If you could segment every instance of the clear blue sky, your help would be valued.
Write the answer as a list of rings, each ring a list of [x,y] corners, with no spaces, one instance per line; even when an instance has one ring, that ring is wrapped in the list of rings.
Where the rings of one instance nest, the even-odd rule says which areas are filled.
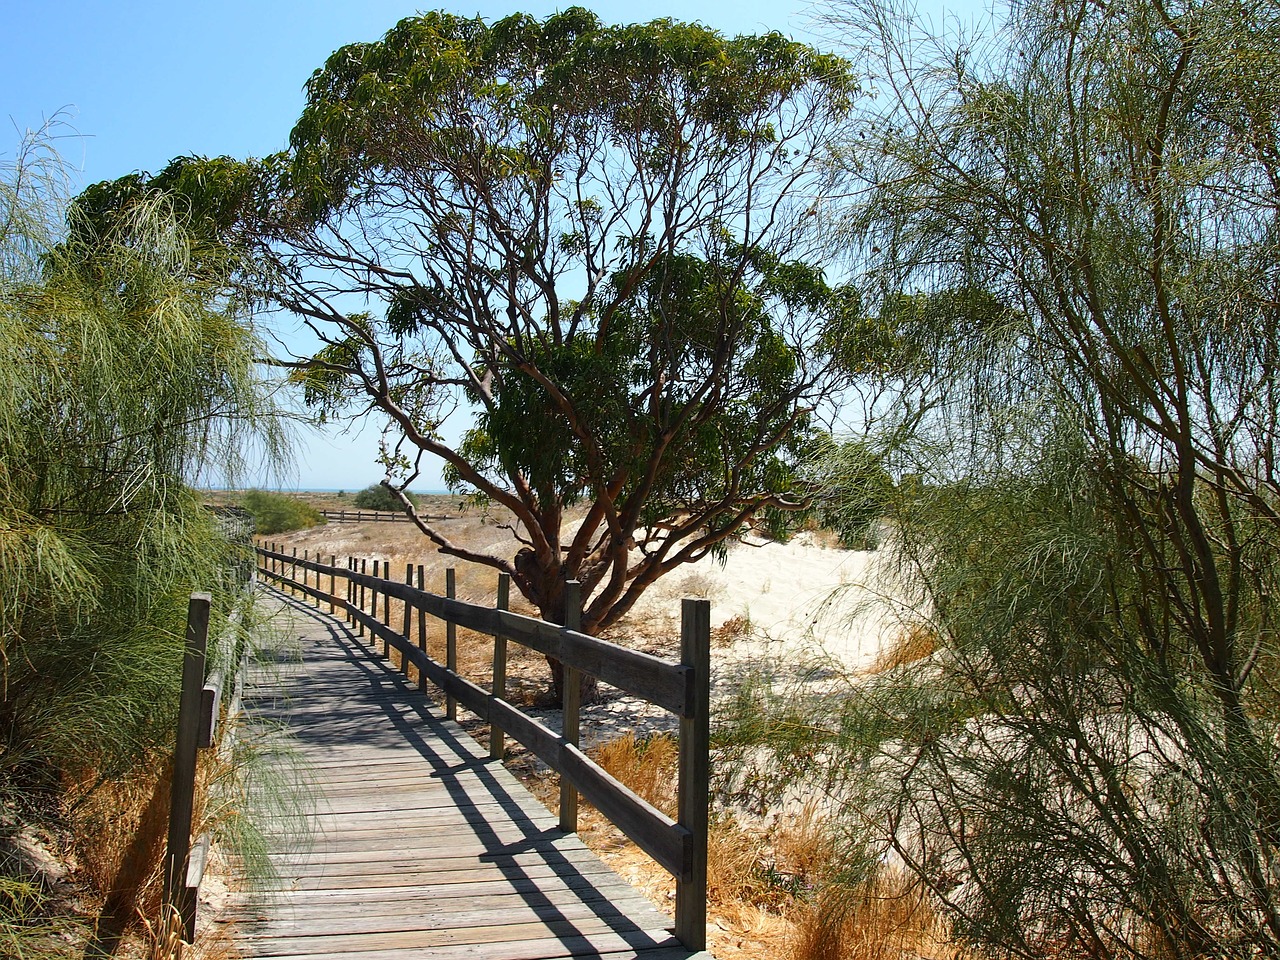
[[[330,53],[345,43],[377,39],[398,20],[424,8],[390,0],[274,0],[207,2],[76,2],[8,0],[0,40],[0,113],[11,125],[0,139],[0,154],[10,155],[21,133],[61,110],[75,135],[60,142],[61,154],[78,171],[81,186],[140,170],[155,171],[177,155],[260,156],[282,148],[303,103],[302,84]],[[667,16],[699,20],[732,35],[775,29],[824,46],[809,30],[806,0],[714,0],[689,6],[656,0],[586,3],[608,22],[632,22]],[[304,435],[296,472],[283,483],[304,488],[358,488],[379,479],[374,430],[358,436]],[[454,12],[498,18],[520,9],[541,17],[571,4],[512,0],[510,4],[452,5]],[[921,10],[934,17],[944,12],[943,0],[922,0]],[[946,7],[971,10],[971,0],[949,0]],[[424,489],[441,486],[436,477],[419,484]]]

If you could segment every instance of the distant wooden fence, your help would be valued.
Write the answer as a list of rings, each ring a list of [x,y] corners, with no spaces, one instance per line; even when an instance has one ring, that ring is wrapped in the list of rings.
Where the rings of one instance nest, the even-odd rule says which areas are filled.
[[[412,518],[407,513],[383,511],[364,511],[330,510],[326,509],[318,511],[327,520],[337,522],[412,522]],[[452,519],[447,515],[434,515],[420,514],[421,519],[428,521]]]
[[[445,597],[424,591],[422,565],[407,565],[404,582],[379,577],[377,560],[369,576],[366,561],[347,558],[342,566],[331,556],[328,563],[258,544],[259,574],[316,600],[382,641],[384,656],[392,646],[400,653],[402,666],[415,665],[422,685],[428,680],[446,693],[446,713],[454,719],[458,702],[491,725],[491,757],[502,757],[504,733],[526,746],[561,776],[560,828],[576,831],[578,794],[591,803],[677,880],[675,935],[691,950],[705,949],[709,749],[710,604],[705,600],[683,600],[681,662],[674,663],[579,632],[581,601],[577,582],[568,583],[566,627],[508,611],[509,577],[500,575],[495,608],[455,600],[453,570],[447,572]],[[673,820],[616,780],[579,748],[580,675],[590,675],[679,716],[678,818]],[[518,642],[564,664],[563,732],[558,734],[505,700],[507,641]],[[493,690],[487,691],[456,673],[456,627],[493,636]],[[425,653],[425,618],[430,615],[446,623],[446,664],[439,664]],[[393,626],[391,599],[399,601],[400,631]],[[418,619],[418,647],[408,639],[414,614]]]

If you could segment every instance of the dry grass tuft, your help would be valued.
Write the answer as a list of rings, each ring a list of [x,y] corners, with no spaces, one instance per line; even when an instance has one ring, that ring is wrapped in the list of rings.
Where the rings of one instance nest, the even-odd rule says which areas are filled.
[[[770,894],[769,884],[762,881],[760,865],[769,859],[769,848],[764,835],[743,829],[732,817],[716,819],[711,826],[708,838],[708,899],[717,903],[739,902],[758,906],[767,904],[774,899]]]
[[[791,915],[793,929],[786,953],[787,960],[964,960],[972,955],[954,945],[948,935],[946,925],[930,905],[920,886],[900,871],[884,869],[872,879],[852,889],[839,885],[829,886],[814,900],[798,905]]]
[[[798,893],[805,892],[831,879],[842,867],[841,847],[835,828],[821,813],[817,803],[809,801],[795,814],[779,816],[771,833],[770,840],[776,873],[791,878],[790,886]]]
[[[159,913],[162,864],[167,837],[170,806],[170,758],[156,756],[125,777],[99,783],[95,772],[85,772],[69,790],[72,827],[77,840],[77,854],[89,884],[106,895],[104,914],[123,924],[132,923],[137,916],[155,916]]]
[[[639,739],[630,732],[623,736],[599,745],[592,750],[595,760],[611,775],[622,782],[642,798],[669,816],[676,816],[676,796],[678,752],[678,740],[670,734],[661,734]]]
[[[672,592],[685,597],[694,597],[714,600],[725,593],[725,587],[715,576],[695,569],[685,575],[674,588],[669,588]]]
[[[940,639],[935,629],[928,624],[914,623],[907,626],[892,643],[886,645],[879,653],[871,669],[873,673],[887,672],[926,659],[935,653],[940,647]]]
[[[728,647],[740,640],[748,639],[752,635],[753,627],[750,617],[745,615],[734,615],[712,630],[711,635],[711,643],[713,647]]]
[[[192,947],[182,939],[183,927],[182,919],[177,909],[169,905],[162,905],[159,918],[154,924],[143,916],[141,921],[144,929],[147,943],[147,960],[179,960],[191,956]]]

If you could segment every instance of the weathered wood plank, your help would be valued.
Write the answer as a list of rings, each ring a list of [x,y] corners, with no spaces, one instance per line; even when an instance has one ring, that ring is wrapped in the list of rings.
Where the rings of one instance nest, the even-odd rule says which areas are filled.
[[[612,950],[669,946],[677,945],[673,935],[665,931],[613,930],[605,924],[552,920],[543,922],[509,924],[493,927],[478,927],[462,930],[452,928],[439,930],[367,931],[356,934],[345,934],[262,938],[242,937],[238,942],[240,949],[248,956],[275,956],[296,953],[301,948],[331,952],[341,952],[346,949],[371,949],[405,947],[424,949],[460,944],[473,945],[511,943],[549,934],[562,942],[576,941],[595,950]]]
[[[641,928],[630,918],[593,891],[585,891],[588,895],[575,901],[554,902],[540,899],[531,902],[528,897],[495,895],[458,904],[446,899],[412,903],[368,903],[365,910],[335,910],[326,915],[278,917],[256,922],[246,921],[242,928],[242,939],[265,939],[290,937],[449,930],[545,923],[549,921],[578,921],[578,931],[641,932]],[[394,906],[400,909],[392,911],[379,910],[378,906]],[[417,906],[417,910],[404,909]]]
[[[547,938],[506,944],[499,951],[491,945],[457,944],[435,946],[431,949],[430,960],[565,960],[575,957],[588,957],[603,960],[710,960],[709,954],[692,953],[681,947],[638,948],[627,946],[616,949],[602,949],[584,940]],[[388,947],[380,949],[329,951],[313,948],[304,953],[276,954],[279,960],[387,960],[425,960],[421,948]]]

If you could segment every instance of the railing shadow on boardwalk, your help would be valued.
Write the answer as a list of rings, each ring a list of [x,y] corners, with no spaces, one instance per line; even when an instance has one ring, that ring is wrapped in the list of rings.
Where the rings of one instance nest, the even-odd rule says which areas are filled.
[[[687,956],[690,951],[677,940],[641,926],[596,889],[598,878],[582,872],[577,863],[556,845],[570,834],[550,826],[550,814],[541,811],[509,773],[497,761],[484,756],[476,742],[458,726],[442,717],[439,710],[368,642],[354,634],[345,625],[297,599],[275,590],[292,616],[309,620],[309,642],[303,652],[302,672],[307,673],[307,655],[325,647],[326,678],[320,684],[336,683],[345,690],[344,702],[360,702],[381,716],[377,723],[330,711],[322,716],[308,710],[307,689],[317,694],[314,678],[298,678],[309,685],[288,701],[259,702],[259,711],[287,722],[290,736],[306,753],[391,748],[407,749],[424,763],[428,778],[442,786],[457,809],[475,811],[465,821],[481,851],[475,860],[489,864],[550,933],[563,942],[566,954],[581,954],[599,932],[583,921],[587,917],[624,939],[632,950],[655,956]],[[557,890],[576,898],[581,911],[569,911],[540,888],[547,882],[526,869],[531,854],[555,875]],[[390,799],[384,811],[388,821],[413,821],[413,810],[399,810]],[[403,833],[406,843],[430,844],[430,837],[409,825]],[[481,788],[485,810],[477,804],[475,785],[468,789],[468,780]],[[255,701],[273,700],[261,687]],[[339,671],[351,678],[338,680]]]
[[[342,614],[358,633],[380,640],[384,656],[396,649],[402,670],[418,669],[420,685],[428,679],[446,694],[446,717],[455,718],[457,703],[465,706],[491,727],[491,756],[501,756],[504,735],[518,740],[560,775],[560,827],[567,832],[576,831],[579,793],[676,878],[676,937],[692,950],[705,948],[707,827],[708,823],[710,620],[708,601],[687,599],[682,602],[680,663],[672,663],[580,632],[581,589],[575,581],[565,582],[566,627],[509,612],[506,602],[511,582],[505,574],[499,577],[496,609],[455,600],[453,570],[446,571],[447,596],[425,592],[420,564],[415,588],[410,565],[404,583],[379,577],[377,559],[369,577],[366,561],[348,557],[343,567],[334,556],[327,563],[261,543],[256,548],[260,576]],[[591,675],[674,713],[679,719],[678,820],[659,811],[601,768],[579,749],[580,676]],[[564,668],[562,732],[552,731],[505,700],[506,650],[511,640],[561,662]],[[456,668],[456,630],[459,626],[493,637],[493,690],[486,690],[460,675]],[[424,642],[427,616],[446,624],[446,663],[442,665],[428,657]],[[392,599],[403,612],[403,632],[392,626]],[[409,642],[415,614],[418,622],[418,646]]]

